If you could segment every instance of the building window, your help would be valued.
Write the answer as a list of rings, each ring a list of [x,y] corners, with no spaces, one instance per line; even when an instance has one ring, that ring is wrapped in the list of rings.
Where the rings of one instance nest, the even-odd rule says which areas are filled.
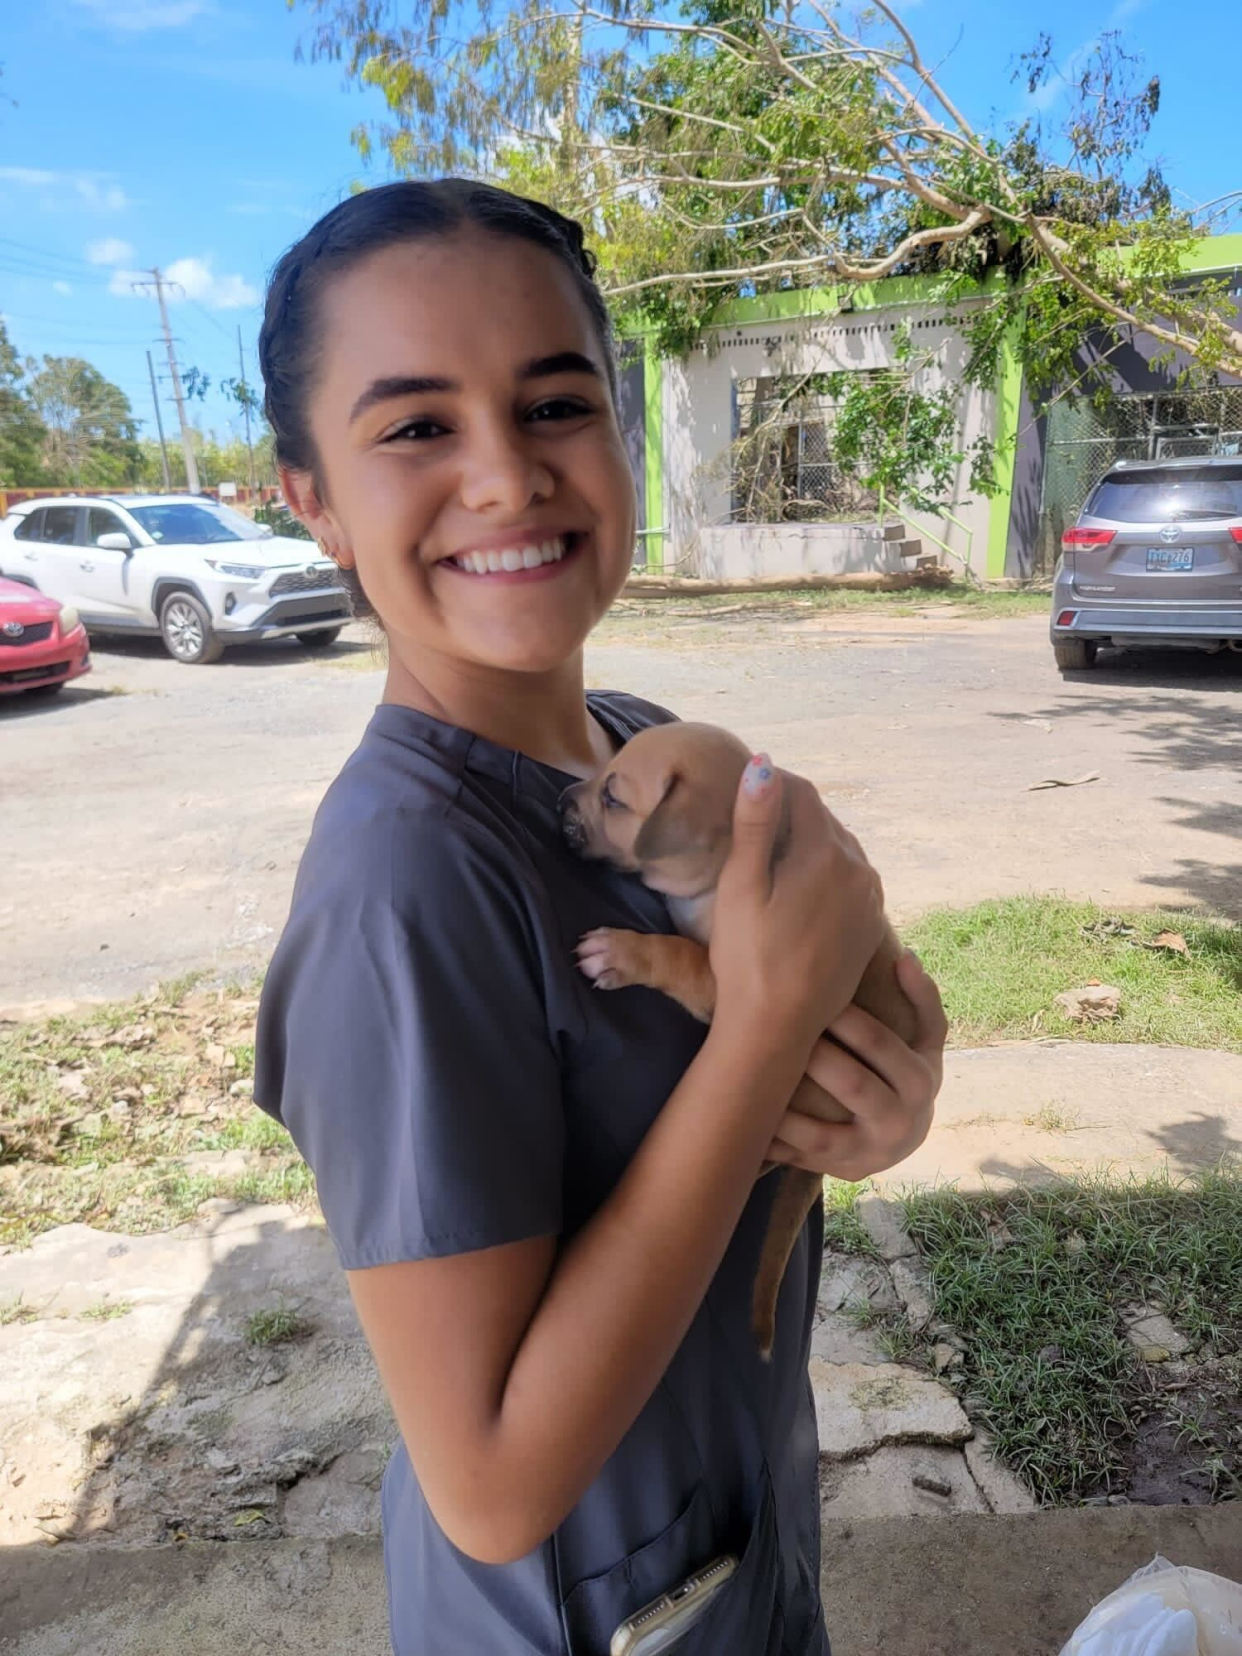
[[[732,521],[760,523],[799,522],[849,522],[874,518],[878,505],[877,497],[833,464],[831,444],[832,401],[816,387],[816,375],[746,378],[735,382],[731,483]]]

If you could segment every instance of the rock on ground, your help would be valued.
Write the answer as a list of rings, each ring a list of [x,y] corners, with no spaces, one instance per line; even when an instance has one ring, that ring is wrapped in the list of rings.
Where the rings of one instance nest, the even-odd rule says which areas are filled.
[[[971,1436],[972,1428],[956,1397],[936,1381],[899,1365],[833,1364],[812,1357],[810,1373],[816,1407],[821,1456],[830,1459],[852,1459],[889,1444],[909,1443],[960,1444]]]
[[[963,1512],[983,1513],[990,1510],[959,1449],[920,1443],[912,1445],[887,1445],[861,1459],[823,1465],[821,1476],[821,1502],[825,1521],[832,1522],[839,1517],[863,1520],[887,1517],[948,1515]]]

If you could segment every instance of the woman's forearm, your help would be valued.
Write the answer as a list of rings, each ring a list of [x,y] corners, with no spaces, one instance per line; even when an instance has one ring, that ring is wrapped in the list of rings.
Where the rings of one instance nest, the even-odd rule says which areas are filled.
[[[529,1550],[555,1528],[585,1491],[654,1391],[683,1338],[718,1267],[806,1059],[796,1050],[763,1050],[724,1030],[714,1030],[656,1121],[611,1196],[560,1254],[543,1295],[512,1362],[484,1453],[492,1469],[492,1489],[517,1492],[520,1512],[502,1517],[506,1531],[515,1520],[520,1537],[504,1550]]]

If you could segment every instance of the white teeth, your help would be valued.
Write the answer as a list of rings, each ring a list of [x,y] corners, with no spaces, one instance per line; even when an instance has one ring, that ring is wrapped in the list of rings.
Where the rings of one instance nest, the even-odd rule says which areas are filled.
[[[559,562],[564,558],[567,549],[564,537],[558,537],[540,545],[485,552],[474,551],[458,554],[451,561],[464,571],[479,574],[519,571],[523,569],[533,569],[550,562]]]

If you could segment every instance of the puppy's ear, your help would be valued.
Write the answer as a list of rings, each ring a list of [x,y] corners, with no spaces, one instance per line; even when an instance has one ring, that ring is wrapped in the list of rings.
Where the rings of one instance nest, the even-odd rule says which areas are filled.
[[[701,852],[710,849],[716,835],[708,799],[696,796],[696,790],[688,785],[680,773],[674,770],[668,776],[660,802],[648,817],[635,840],[634,857],[639,864],[649,864],[691,852]]]

